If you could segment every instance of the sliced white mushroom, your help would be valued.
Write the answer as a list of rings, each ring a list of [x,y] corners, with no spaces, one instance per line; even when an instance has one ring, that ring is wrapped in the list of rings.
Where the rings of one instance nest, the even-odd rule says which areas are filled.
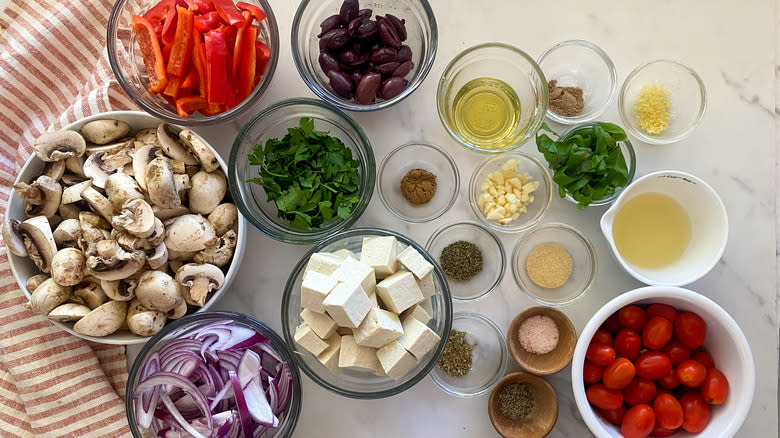
[[[85,224],[88,224],[103,230],[109,230],[111,226],[110,222],[103,218],[97,214],[91,212],[85,211],[79,212],[79,221],[82,228],[84,228]]]
[[[189,192],[189,202],[190,210],[195,213],[204,214],[209,214],[220,204],[227,191],[227,183],[224,174],[220,171],[209,172],[201,171],[191,177],[191,183],[192,187]]]
[[[145,170],[145,179],[147,192],[150,200],[153,204],[166,209],[176,208],[182,205],[176,187],[173,170],[169,159],[163,157],[159,157],[152,160],[147,166]]]
[[[159,146],[149,144],[140,148],[134,153],[132,165],[136,181],[142,189],[146,190],[146,167],[153,159],[164,156],[162,150]],[[156,130],[155,132],[155,139],[156,137]]]
[[[50,273],[51,263],[57,249],[50,224],[45,216],[38,216],[26,220],[19,225],[18,229],[21,236],[28,256],[43,273]]]
[[[163,243],[165,239],[165,230],[163,222],[159,218],[155,217],[154,226],[152,233],[146,237],[146,239],[151,247],[156,247]]]
[[[185,206],[180,206],[176,208],[167,209],[163,208],[153,205],[153,209],[156,217],[163,221],[186,214],[190,214],[192,212]]]
[[[102,216],[105,220],[110,222],[113,216],[113,207],[106,197],[92,187],[86,187],[81,193],[83,200],[86,201],[92,210]]]
[[[162,329],[166,321],[166,315],[165,313],[149,309],[143,306],[138,299],[131,301],[128,308],[126,320],[129,331],[134,334],[141,336],[152,336]]]
[[[100,119],[88,122],[83,125],[79,131],[84,138],[88,141],[95,144],[102,145],[112,142],[120,138],[125,136],[130,132],[130,128],[129,124],[123,121],[112,119]]]
[[[94,309],[105,303],[108,299],[100,284],[100,282],[94,279],[90,278],[74,287],[73,292],[73,296],[80,298],[90,309]]]
[[[28,278],[25,284],[26,289],[31,293],[33,291],[42,283],[46,280],[50,278],[47,274],[38,274]]]
[[[139,279],[135,292],[138,299],[144,307],[163,312],[167,312],[176,307],[183,298],[180,291],[180,287],[176,280],[171,276],[165,273],[156,270],[145,272]]]
[[[121,280],[129,277],[141,269],[145,262],[145,254],[141,251],[136,251],[128,252],[121,248],[116,241],[110,240],[103,240],[96,243],[97,255],[89,256],[86,261],[87,273],[92,276],[100,280]]]
[[[88,156],[96,153],[101,152],[111,155],[126,149],[134,149],[134,139],[131,137],[125,137],[116,140],[116,141],[102,145],[87,143],[85,154]]]
[[[141,143],[145,145],[151,145],[159,147],[159,141],[157,133],[157,128],[145,128],[138,132],[135,136],[135,141]]]
[[[30,298],[29,307],[31,311],[44,315],[48,315],[53,309],[67,301],[71,295],[72,287],[58,285],[51,277],[40,284],[32,293]]]
[[[79,320],[91,312],[91,309],[87,306],[83,304],[71,303],[64,303],[53,309],[47,316],[51,320],[62,322],[73,322]]]
[[[190,178],[187,174],[174,174],[174,180],[177,192],[181,201],[184,202],[187,198],[188,192],[192,187],[191,183]]]
[[[220,164],[215,155],[206,144],[202,141],[189,129],[184,129],[179,133],[179,137],[182,143],[189,149],[191,153],[197,157],[203,169],[207,172],[212,172],[219,168]]]
[[[235,205],[231,203],[225,203],[217,206],[208,216],[208,221],[214,226],[216,234],[220,236],[224,235],[228,230],[232,230],[238,233],[238,211]]]
[[[45,163],[44,168],[42,174],[47,176],[55,180],[60,180],[64,174],[66,167],[65,160],[59,160],[61,161],[49,162]]]
[[[193,261],[200,264],[212,264],[221,267],[227,264],[233,256],[233,253],[237,243],[237,235],[234,231],[230,230],[214,242],[209,242],[205,249],[199,252],[194,256]]]
[[[89,156],[84,163],[83,170],[85,175],[93,180],[93,185],[100,188],[104,188],[108,176],[123,168],[127,164],[132,162],[132,157],[128,154],[126,148],[117,152],[110,154],[106,152],[97,152]]]
[[[74,324],[73,329],[76,333],[88,336],[103,337],[111,334],[117,331],[124,323],[126,317],[128,304],[125,302],[111,300],[93,310]]]
[[[80,207],[76,204],[61,204],[58,210],[60,217],[64,220],[70,219],[74,219],[78,220],[80,211]]]
[[[178,319],[182,317],[187,314],[188,308],[188,304],[185,298],[175,307],[167,312],[166,315],[168,319]]]
[[[117,172],[107,177],[105,188],[105,192],[114,209],[119,210],[127,200],[138,199],[142,200],[145,198],[140,188],[133,177],[123,172]]]
[[[83,156],[76,157],[69,157],[63,161],[65,162],[67,172],[77,177],[86,178],[86,177],[83,171],[83,164],[85,160]],[[65,177],[65,175],[62,176]]]
[[[189,293],[190,297],[197,305],[202,307],[204,305],[209,292],[219,290],[222,286],[224,282],[224,273],[217,267],[210,264],[200,264],[190,263],[179,268],[176,274],[176,281],[182,285],[189,287]]]
[[[117,229],[126,231],[135,236],[141,238],[146,238],[154,232],[156,221],[152,208],[144,199],[129,199],[121,207],[121,211],[117,215],[113,217],[112,224]]]
[[[137,284],[137,281],[117,280],[101,280],[99,285],[108,298],[119,301],[131,301],[135,296],[135,288]]]
[[[158,139],[161,147],[167,155],[175,160],[181,161],[188,165],[198,164],[198,160],[182,143],[177,133],[167,124],[161,123],[157,128]]]
[[[201,215],[188,214],[171,219],[169,224],[166,224],[166,236],[165,243],[169,251],[199,251],[204,249],[207,243],[216,237],[214,227]]]
[[[85,189],[91,187],[92,181],[88,179],[81,182],[65,188],[62,194],[61,204],[71,204],[82,200],[81,192]]]
[[[19,226],[21,222],[15,219],[11,219],[2,225],[2,236],[7,250],[16,256],[23,257],[27,256],[27,251],[25,247],[23,237],[19,231]]]
[[[53,233],[53,237],[58,248],[73,247],[77,245],[78,241],[81,237],[81,227],[78,219],[66,219],[57,226]]]
[[[65,248],[58,251],[52,259],[51,274],[53,280],[58,284],[62,286],[74,286],[81,282],[84,276],[85,261],[85,256],[79,249],[71,248]]]
[[[147,262],[152,269],[160,269],[168,260],[168,252],[167,248],[164,243],[162,243],[156,247],[152,253],[147,255]]]
[[[62,187],[57,180],[45,175],[41,175],[31,184],[21,182],[14,185],[14,188],[19,196],[25,201],[25,213],[28,217],[41,215],[48,217],[55,215],[60,205],[62,194]]]
[[[169,262],[172,261],[180,262],[184,263],[192,261],[198,252],[196,251],[177,251],[168,249],[168,258]]]
[[[72,157],[77,157],[83,155],[86,147],[86,143],[83,137],[79,133],[69,130],[62,130],[58,131],[44,133],[35,140],[33,145],[37,157],[44,162],[49,162],[58,161]]]

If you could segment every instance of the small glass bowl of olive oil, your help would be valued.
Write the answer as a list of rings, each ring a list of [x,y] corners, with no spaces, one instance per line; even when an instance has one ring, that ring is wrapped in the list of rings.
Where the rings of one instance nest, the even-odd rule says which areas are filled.
[[[548,88],[544,75],[536,62],[523,51],[510,45],[499,43],[486,43],[469,48],[457,55],[446,68],[439,82],[437,93],[437,105],[439,116],[445,128],[456,141],[470,149],[485,152],[503,152],[519,147],[534,137],[546,114],[548,103]]]

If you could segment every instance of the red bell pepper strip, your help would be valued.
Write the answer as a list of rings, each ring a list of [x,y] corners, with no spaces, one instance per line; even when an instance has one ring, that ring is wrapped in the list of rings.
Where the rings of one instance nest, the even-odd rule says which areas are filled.
[[[192,12],[177,5],[177,23],[175,37],[173,42],[170,56],[167,65],[167,73],[174,76],[185,77],[187,73],[191,56],[193,42],[192,37],[194,17]]]
[[[223,19],[223,20],[231,25],[236,25],[240,22],[244,20],[243,16],[232,0],[211,0],[212,4],[214,5],[215,9]]]
[[[163,26],[161,36],[162,41],[166,44],[170,44],[174,41],[175,36],[177,21],[177,5],[175,1],[174,1],[172,6],[168,8],[167,13]]]
[[[242,55],[239,69],[237,73],[237,97],[240,102],[247,98],[255,87],[255,77],[257,53],[254,43],[257,37],[257,27],[248,25],[242,45]]]
[[[206,89],[207,79],[206,60],[205,56],[204,45],[201,39],[201,35],[197,32],[193,32],[193,65],[198,77],[198,82],[199,94],[205,99],[207,99],[207,87]]]
[[[255,41],[256,51],[256,59],[257,63],[256,70],[256,75],[262,76],[264,74],[270,59],[270,48],[266,44],[261,41]]]
[[[252,49],[251,45],[245,47],[244,42],[248,28],[250,28],[251,18],[251,14],[248,12],[242,12],[243,16],[245,17],[245,21],[237,25],[237,33],[235,42],[233,46],[232,63],[232,74],[234,78],[237,77],[242,58],[247,53],[246,48]]]
[[[203,14],[214,11],[214,7],[209,0],[183,0],[187,3],[189,11],[197,12]]]
[[[182,83],[181,87],[187,89],[191,89],[198,88],[199,85],[198,76],[195,68],[190,68],[187,75]]]
[[[196,111],[202,110],[208,108],[208,103],[203,97],[199,96],[184,96],[176,99],[176,105],[177,112],[180,117],[187,117]]]
[[[229,84],[227,57],[227,45],[224,33],[219,31],[211,31],[204,34],[207,77],[207,99],[210,104],[227,104],[229,100],[227,91],[233,87]]]
[[[178,98],[181,94],[181,90],[182,84],[184,79],[180,76],[168,75],[168,82],[166,87],[163,91],[163,95],[169,96],[173,98]]]
[[[201,113],[207,116],[213,116],[221,113],[226,110],[226,106],[223,104],[215,104],[209,103],[206,108],[200,110]]]
[[[167,84],[167,76],[164,62],[160,46],[151,23],[146,19],[134,14],[131,25],[133,30],[136,34],[136,39],[139,44],[147,73],[149,83],[148,88],[151,93],[159,93],[163,91]]]
[[[261,22],[266,18],[266,14],[263,10],[256,6],[252,4],[245,2],[240,1],[236,3],[236,6],[239,10],[249,12],[251,13],[256,21]]]
[[[173,5],[175,0],[162,0],[153,7],[143,14],[143,18],[149,20],[153,25],[162,23],[167,16],[169,8]]]
[[[224,23],[219,15],[216,11],[212,11],[207,13],[195,15],[194,20],[194,25],[195,29],[199,32],[205,32],[219,28]]]

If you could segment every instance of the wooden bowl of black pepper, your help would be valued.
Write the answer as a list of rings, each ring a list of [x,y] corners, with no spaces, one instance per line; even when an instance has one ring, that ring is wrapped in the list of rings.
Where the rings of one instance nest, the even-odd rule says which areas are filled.
[[[504,438],[540,438],[549,434],[557,421],[558,413],[558,400],[555,392],[551,385],[541,378],[525,372],[517,372],[505,376],[492,391],[489,398],[488,411],[491,422],[496,431]]]

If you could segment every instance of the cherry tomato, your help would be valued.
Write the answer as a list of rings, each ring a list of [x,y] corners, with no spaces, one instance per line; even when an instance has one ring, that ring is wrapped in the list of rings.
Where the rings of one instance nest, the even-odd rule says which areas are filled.
[[[674,322],[677,316],[676,310],[671,306],[664,304],[651,304],[646,310],[648,317],[659,316],[664,318],[670,321],[670,322]]]
[[[609,345],[596,342],[592,342],[589,346],[586,353],[586,358],[597,365],[606,366],[610,364],[615,360],[616,354],[615,350]]]
[[[613,346],[616,352],[617,356],[626,358],[632,361],[636,359],[639,355],[641,348],[642,341],[640,335],[635,330],[629,329],[623,329],[616,335]]]
[[[623,389],[623,399],[629,406],[633,406],[641,404],[649,404],[653,399],[657,391],[657,386],[653,381],[642,378],[636,378]]]
[[[583,380],[588,384],[592,384],[600,382],[603,376],[604,371],[604,367],[593,364],[592,362],[586,359],[584,363],[583,370]]]
[[[612,345],[613,339],[611,333],[605,329],[599,328],[594,335],[591,342],[596,342],[608,345]]]
[[[667,389],[661,387],[657,388],[657,389],[653,399],[660,396],[660,395],[665,394],[671,395],[675,397],[676,399],[676,395],[671,391]]]
[[[679,400],[683,410],[684,416],[684,420],[681,427],[688,432],[693,433],[701,432],[705,428],[709,421],[711,412],[711,408],[701,396],[698,392],[690,391],[682,395]]]
[[[691,350],[681,342],[676,340],[670,342],[663,348],[663,352],[668,355],[673,366],[677,366],[683,361],[691,358]]]
[[[622,357],[616,359],[608,366],[604,369],[603,378],[603,382],[606,387],[612,389],[622,389],[632,382],[636,374],[636,370],[634,364],[627,359]]]
[[[586,391],[586,395],[589,402],[595,406],[602,409],[611,410],[618,409],[622,406],[623,398],[621,391],[607,388],[602,384],[596,384],[589,387]]]
[[[708,369],[705,381],[703,383],[700,389],[700,394],[706,402],[712,405],[718,405],[724,402],[728,393],[729,385],[727,378],[721,371],[713,367]]]
[[[611,423],[620,426],[627,410],[626,405],[622,404],[618,409],[610,410],[606,410],[597,408],[597,410],[605,419]]]
[[[621,330],[622,327],[617,312],[609,317],[602,325],[602,328],[613,334],[614,334]]]
[[[688,387],[695,388],[700,386],[705,381],[707,374],[707,370],[704,365],[694,360],[689,359],[679,364],[676,370],[676,374],[681,384]]]
[[[635,362],[636,372],[638,376],[653,380],[662,378],[672,370],[672,365],[670,359],[665,353],[652,351],[648,351],[639,356]]]
[[[707,369],[715,367],[714,361],[711,356],[705,349],[699,348],[693,352],[690,358],[699,362],[703,364]]]
[[[666,429],[658,425],[658,423],[656,420],[656,424],[652,432],[651,431],[651,436],[656,437],[667,437],[671,436],[675,434],[679,431],[679,428],[675,429]]]
[[[642,332],[642,337],[644,345],[650,349],[657,350],[661,349],[671,340],[673,332],[673,326],[672,322],[665,318],[660,316],[653,316],[647,322]]]
[[[682,425],[684,417],[682,407],[677,399],[673,395],[667,394],[661,394],[653,401],[653,409],[655,413],[657,424],[666,429],[677,429]]]
[[[618,313],[619,320],[622,326],[628,328],[639,331],[642,330],[648,318],[646,312],[641,308],[635,305],[629,305],[622,308]]]
[[[631,407],[624,416],[621,428],[621,432],[625,438],[646,438],[653,430],[655,423],[655,415],[653,410],[649,405],[643,404]]]
[[[657,380],[657,384],[667,389],[672,389],[676,388],[680,385],[680,381],[674,369],[671,369],[667,375]]]
[[[704,343],[706,336],[706,324],[699,316],[691,312],[684,312],[679,314],[675,322],[675,333],[678,339],[689,348],[694,349],[700,346]]]

